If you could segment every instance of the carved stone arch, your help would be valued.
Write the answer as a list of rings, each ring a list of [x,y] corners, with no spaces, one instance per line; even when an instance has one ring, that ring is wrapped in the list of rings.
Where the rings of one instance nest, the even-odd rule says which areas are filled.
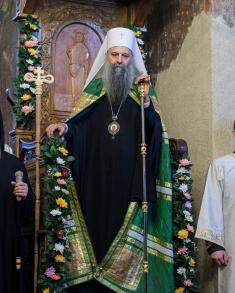
[[[83,87],[88,73],[93,63],[104,38],[104,34],[99,24],[86,20],[70,20],[63,22],[56,22],[55,26],[42,33],[43,63],[44,69],[54,75],[55,81],[53,85],[49,87],[45,87],[42,104],[43,109],[42,114],[42,124],[45,126],[52,122],[64,120],[67,118],[73,107],[76,99],[78,98]],[[74,40],[77,38],[74,36],[80,33],[84,38],[81,40]],[[68,53],[70,50],[70,60]]]

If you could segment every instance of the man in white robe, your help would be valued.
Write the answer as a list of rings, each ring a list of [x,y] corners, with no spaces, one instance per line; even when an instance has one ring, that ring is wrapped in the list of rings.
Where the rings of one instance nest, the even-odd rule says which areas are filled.
[[[219,293],[235,293],[235,153],[215,159],[212,163],[209,169],[207,178],[201,207],[198,222],[196,233],[195,237],[209,241],[208,252],[213,262],[218,265],[218,285]],[[233,136],[235,140],[235,123],[234,121]]]

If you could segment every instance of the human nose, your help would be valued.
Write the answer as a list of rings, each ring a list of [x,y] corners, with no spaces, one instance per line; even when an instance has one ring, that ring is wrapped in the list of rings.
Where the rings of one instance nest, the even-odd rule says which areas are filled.
[[[122,64],[123,60],[122,62],[122,56],[123,55],[119,54],[117,59],[117,63],[120,64]]]

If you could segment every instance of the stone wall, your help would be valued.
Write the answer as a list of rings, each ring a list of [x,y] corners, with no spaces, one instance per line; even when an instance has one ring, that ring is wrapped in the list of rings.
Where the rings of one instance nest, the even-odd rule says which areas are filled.
[[[212,159],[232,151],[234,147],[231,136],[232,125],[235,118],[234,112],[235,106],[235,87],[234,83],[235,67],[234,52],[235,46],[234,29],[235,17],[234,9],[235,3],[231,0],[195,1],[183,1],[171,0],[168,7],[162,4],[154,10],[148,21],[148,44],[151,53],[149,71],[156,82],[156,88],[159,96],[162,115],[168,129],[170,137],[185,139],[188,143],[191,160],[193,164],[192,175],[194,181],[193,186],[194,209],[195,221],[197,219],[200,208],[207,170]],[[199,269],[199,282],[203,293],[217,292],[216,271],[207,255],[204,241],[197,241],[198,246],[197,257]]]
[[[17,31],[15,22],[12,20],[15,15],[15,0],[2,0],[0,6],[0,68],[1,73],[0,76],[0,104],[4,120],[5,134],[6,142],[8,142],[8,133],[14,125],[12,112],[12,108],[7,100],[6,89],[12,87],[12,82],[16,75],[16,65],[17,39]]]

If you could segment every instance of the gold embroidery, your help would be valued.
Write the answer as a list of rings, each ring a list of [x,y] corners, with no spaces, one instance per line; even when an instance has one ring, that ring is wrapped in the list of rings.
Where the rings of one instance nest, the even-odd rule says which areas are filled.
[[[196,237],[199,238],[215,243],[224,247],[224,235],[222,234],[216,233],[213,231],[208,229],[202,228],[198,228],[197,230]]]
[[[116,257],[111,267],[106,272],[109,278],[113,279],[116,282],[122,284],[123,287],[132,289],[136,289],[138,285],[138,277],[142,272],[143,257],[143,253],[139,253],[141,252],[128,245],[125,245],[121,251],[119,256]]]
[[[157,243],[162,246],[169,249],[173,249],[173,245],[171,243],[165,242],[156,237],[152,235],[148,234],[148,239],[156,243]],[[142,229],[135,225],[131,225],[130,228],[131,229],[143,235],[143,229]]]
[[[163,200],[172,201],[172,196],[168,195],[167,195],[158,191],[157,193],[157,197],[163,199]]]

